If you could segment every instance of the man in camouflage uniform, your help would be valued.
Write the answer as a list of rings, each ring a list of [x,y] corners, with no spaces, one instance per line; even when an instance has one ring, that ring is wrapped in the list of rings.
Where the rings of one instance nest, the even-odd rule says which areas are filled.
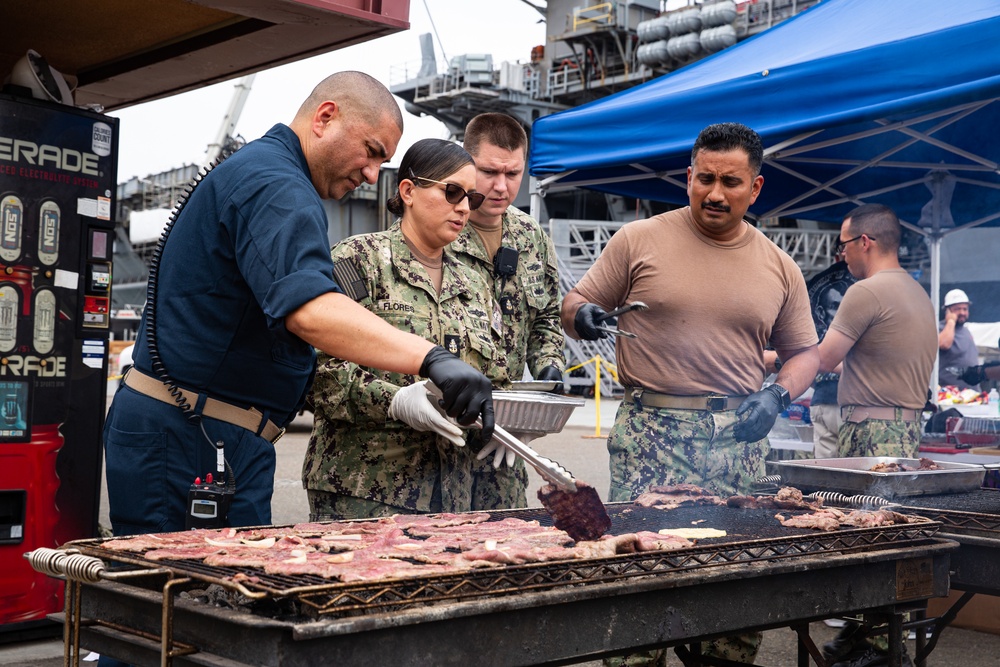
[[[537,221],[510,204],[516,199],[525,170],[527,151],[527,135],[517,120],[505,114],[487,113],[474,117],[465,130],[464,147],[475,158],[477,170],[477,191],[486,195],[485,203],[470,214],[469,224],[451,247],[463,262],[474,269],[488,282],[493,299],[491,325],[499,353],[495,361],[511,380],[521,380],[526,367],[535,379],[560,381],[555,391],[561,392],[564,338],[559,319],[559,287],[556,255],[553,243]],[[494,457],[489,456],[474,464],[473,509],[497,509],[526,506],[527,473],[523,461],[517,459],[512,466],[493,467]]]
[[[320,354],[312,394],[316,420],[303,465],[303,482],[310,500],[310,520],[322,520],[392,515],[397,513],[470,511],[471,507],[471,465],[474,455],[469,446],[459,447],[434,431],[418,432],[404,422],[387,417],[395,392],[420,380],[416,376],[382,372]],[[350,296],[394,326],[439,344],[488,376],[494,386],[504,386],[507,380],[490,332],[490,315],[482,296],[490,290],[480,275],[463,265],[447,246],[443,254],[443,279],[439,296],[423,267],[413,258],[397,221],[388,231],[351,237],[337,244],[332,253],[337,271]],[[477,431],[470,431],[466,441],[475,444]]]
[[[625,225],[610,240],[600,257],[562,302],[562,323],[569,336],[591,340],[607,336],[597,329],[606,311],[640,300],[649,310],[623,313],[618,325],[638,336],[616,340],[616,361],[626,393],[609,436],[611,501],[631,501],[653,485],[693,483],[722,496],[747,493],[763,472],[768,447],[766,437],[779,413],[812,384],[818,365],[817,340],[804,279],[794,261],[743,218],[761,190],[763,149],[757,132],[734,122],[708,126],[696,140],[688,173],[689,206]],[[751,664],[760,642],[760,633],[711,641],[706,654]],[[765,377],[764,347],[769,343],[785,361],[774,385],[760,389]],[[665,665],[665,651],[630,655],[615,663],[632,665]]]

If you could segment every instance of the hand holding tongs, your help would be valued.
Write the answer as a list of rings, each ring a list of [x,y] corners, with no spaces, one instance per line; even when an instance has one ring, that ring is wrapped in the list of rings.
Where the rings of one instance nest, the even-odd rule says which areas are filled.
[[[498,425],[495,425],[493,438],[508,448],[530,465],[548,482],[566,491],[575,493],[577,489],[575,480],[570,472],[557,463],[540,455],[527,445]],[[435,404],[444,397],[440,389],[431,381],[427,381],[426,386],[428,393],[428,399]],[[474,426],[482,427],[481,419],[477,418]]]
[[[636,310],[643,311],[649,308],[644,302],[639,301],[635,301],[608,312],[596,319],[598,322],[606,320],[624,313]],[[631,338],[638,338],[633,333],[610,327],[600,326],[596,326],[597,330],[616,336],[621,336]]]

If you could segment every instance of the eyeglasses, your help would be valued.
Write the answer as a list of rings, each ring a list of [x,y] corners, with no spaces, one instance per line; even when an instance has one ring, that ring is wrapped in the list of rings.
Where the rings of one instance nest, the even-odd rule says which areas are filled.
[[[842,255],[845,251],[847,244],[858,240],[863,237],[867,237],[871,241],[876,241],[876,237],[867,236],[866,234],[862,234],[850,239],[843,241],[839,241],[834,248],[834,255]]]
[[[443,182],[423,177],[416,176],[411,172],[411,177],[415,180],[419,180],[444,185],[445,198],[447,202],[456,205],[460,203],[463,198],[468,198],[470,210],[476,210],[481,206],[485,199],[485,195],[480,193],[470,192],[455,184]]]

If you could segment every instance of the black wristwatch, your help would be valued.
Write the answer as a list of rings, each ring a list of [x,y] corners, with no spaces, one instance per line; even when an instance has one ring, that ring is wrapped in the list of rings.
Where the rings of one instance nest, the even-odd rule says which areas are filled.
[[[791,403],[791,398],[787,389],[776,383],[775,383],[770,386],[775,389],[781,402],[781,407],[782,411],[787,410]]]

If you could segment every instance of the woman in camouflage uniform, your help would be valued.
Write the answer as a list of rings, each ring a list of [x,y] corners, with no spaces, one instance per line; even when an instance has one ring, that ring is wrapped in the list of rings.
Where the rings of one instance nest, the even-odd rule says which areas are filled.
[[[464,446],[467,435],[446,419],[426,397],[426,390],[417,376],[389,373],[320,354],[311,396],[314,413],[314,426],[304,461],[303,482],[309,499],[311,520],[356,518],[420,512],[455,512],[471,510],[471,471],[475,454]],[[393,325],[437,343],[481,371],[496,385],[507,383],[504,366],[494,362],[497,352],[490,332],[491,290],[477,272],[464,266],[448,247],[466,225],[470,211],[482,204],[483,196],[475,192],[476,172],[472,157],[456,143],[427,138],[414,144],[400,161],[398,192],[388,201],[388,209],[401,218],[384,232],[353,236],[337,244],[332,251],[338,281],[352,298]]]

